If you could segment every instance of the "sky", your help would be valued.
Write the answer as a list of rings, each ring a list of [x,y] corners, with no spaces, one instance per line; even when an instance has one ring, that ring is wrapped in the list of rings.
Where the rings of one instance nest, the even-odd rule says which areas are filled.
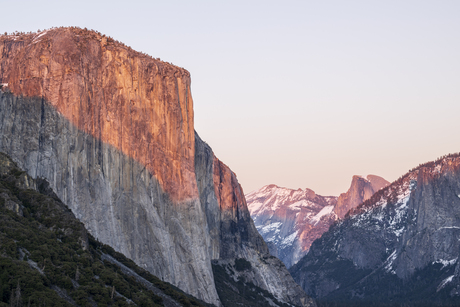
[[[211,146],[215,154],[236,173],[245,194],[269,184],[292,188],[309,188],[321,195],[339,195],[348,189],[353,175],[376,174],[392,182],[417,165],[460,150],[460,1],[449,0],[322,1],[174,1],[85,1],[0,1],[2,12],[0,32],[34,31],[61,26],[76,26],[96,30],[140,51],[187,69],[191,73],[195,115],[195,130]]]

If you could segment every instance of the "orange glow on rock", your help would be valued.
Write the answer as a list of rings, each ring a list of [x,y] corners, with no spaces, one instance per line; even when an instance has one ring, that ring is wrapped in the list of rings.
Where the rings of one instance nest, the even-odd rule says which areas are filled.
[[[18,95],[42,97],[56,108],[60,113],[81,130],[115,147],[145,166],[158,180],[173,201],[179,202],[191,198],[198,198],[194,168],[194,124],[193,103],[190,86],[190,74],[186,70],[150,57],[92,31],[70,28],[50,29],[44,34],[26,34],[19,37],[1,37],[0,42],[0,51],[3,55],[0,65],[1,69],[0,81],[7,84],[13,94]]]

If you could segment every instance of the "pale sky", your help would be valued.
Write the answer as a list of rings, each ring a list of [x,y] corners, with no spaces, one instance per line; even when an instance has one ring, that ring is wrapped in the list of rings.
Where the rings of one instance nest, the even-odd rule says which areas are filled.
[[[94,29],[138,50],[185,68],[191,72],[195,114],[195,130],[213,149],[216,155],[235,172],[246,193],[268,184],[294,188],[309,188],[322,195],[337,195],[348,190],[352,175],[377,174],[392,182],[417,165],[460,150],[460,1],[407,1],[401,0],[371,1],[222,1],[1,1],[0,32],[31,31],[58,26],[76,26]]]

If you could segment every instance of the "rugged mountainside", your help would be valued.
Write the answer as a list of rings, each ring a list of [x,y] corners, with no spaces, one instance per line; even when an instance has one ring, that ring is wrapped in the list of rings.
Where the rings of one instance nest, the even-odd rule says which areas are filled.
[[[0,36],[0,81],[3,85],[0,95],[0,150],[5,152],[33,178],[46,178],[53,190],[98,240],[113,247],[158,277],[207,302],[221,305],[213,277],[212,261],[234,262],[239,256],[252,262],[255,276],[246,277],[246,281],[270,292],[280,301],[301,305],[310,305],[311,301],[292,280],[284,266],[272,267],[260,260],[269,255],[267,247],[256,231],[246,207],[244,196],[234,174],[212,154],[211,150],[195,135],[193,124],[193,104],[190,88],[190,74],[185,70],[140,53],[96,32],[73,28],[59,28],[38,33],[15,36]],[[275,276],[285,276],[275,283],[269,283]]]
[[[257,231],[249,213],[243,191],[238,183],[236,176],[228,167],[215,157],[210,147],[196,135],[196,155],[195,159],[198,185],[203,209],[206,213],[211,241],[209,247],[213,260],[213,272],[219,272],[218,277],[222,280],[216,280],[217,290],[225,306],[232,306],[237,301],[239,296],[245,296],[244,292],[250,289],[260,288],[266,291],[282,303],[291,303],[304,306],[315,306],[314,302],[304,294],[299,285],[295,283],[282,262],[278,258],[270,256],[267,246]],[[268,305],[277,304],[272,298],[265,296],[266,300],[261,306],[266,306],[267,302],[272,302]],[[248,264],[241,270],[237,269],[240,261]],[[243,288],[239,290],[231,285],[236,282]],[[252,301],[250,306],[260,306]],[[243,305],[247,303],[242,301]]]
[[[343,193],[338,197],[337,204],[334,209],[334,211],[339,219],[341,219],[345,216],[348,211],[355,208],[364,201],[370,198],[374,193],[383,188],[389,185],[390,183],[381,177],[374,175],[369,175],[365,178],[358,176],[353,176],[351,185],[349,189],[346,193]]]
[[[413,306],[458,305],[460,301],[460,264],[458,260],[460,250],[460,154],[455,154],[419,166],[385,188],[376,193],[368,200],[351,212],[349,216],[335,225],[318,240],[313,243],[308,254],[290,269],[291,274],[307,293],[326,302],[348,305],[352,303],[366,305],[372,302],[379,302],[383,305],[402,304]]]
[[[205,306],[205,304],[184,294],[171,285],[160,280],[137,266],[133,262],[111,248],[96,241],[86,230],[83,225],[56,196],[49,187],[48,183],[42,179],[34,180],[23,171],[19,169],[9,157],[0,152],[0,306],[84,306],[97,304],[107,306],[126,306],[135,304],[139,306]]]
[[[347,212],[372,196],[376,191],[389,184],[385,179],[374,175],[368,175],[367,179],[354,175],[349,190],[338,197],[330,196],[321,196],[309,189],[301,189],[295,190],[279,187],[275,185],[269,185],[246,195],[248,207],[257,229],[269,246],[271,254],[281,259],[288,268],[298,262],[308,251],[313,241],[320,237],[338,219],[343,218]]]
[[[337,197],[325,197],[315,194],[312,190],[306,189],[293,190],[279,187],[275,185],[269,185],[246,195],[248,207],[257,229],[264,239],[269,245],[271,254],[281,259],[288,268],[297,262],[303,256],[307,253],[312,242],[322,235],[337,218],[333,210],[337,202]]]

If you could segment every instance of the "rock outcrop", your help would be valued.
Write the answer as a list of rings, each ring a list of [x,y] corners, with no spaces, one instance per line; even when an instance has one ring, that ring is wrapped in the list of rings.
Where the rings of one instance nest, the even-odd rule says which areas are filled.
[[[346,193],[342,193],[337,200],[337,204],[334,211],[340,220],[352,209],[356,208],[360,204],[371,197],[374,193],[383,188],[389,185],[389,182],[381,177],[373,175],[368,175],[366,179],[360,176],[353,176],[351,185],[349,189]]]
[[[221,305],[214,281],[211,260],[226,261],[235,257],[255,258],[268,254],[266,245],[257,233],[248,213],[244,196],[234,174],[220,162],[195,134],[193,126],[193,103],[190,90],[190,75],[186,70],[139,53],[96,32],[73,28],[60,28],[33,34],[0,37],[0,83],[4,84],[0,93],[0,150],[5,152],[33,178],[46,178],[53,190],[85,225],[90,233],[102,242],[112,246],[158,277],[207,302],[217,305]],[[259,283],[262,289],[271,291],[280,301],[308,306],[311,302],[289,276],[285,268],[272,269],[264,267],[257,271],[265,283]],[[271,284],[266,276],[288,275],[283,282]]]
[[[308,252],[313,241],[320,237],[336,220],[344,217],[346,213],[373,195],[376,191],[389,184],[386,180],[378,176],[368,174],[367,179],[357,176],[353,176],[351,185],[347,193],[341,194],[338,198],[334,196],[321,196],[309,189],[303,189],[294,190],[273,185],[269,185],[246,195],[249,210],[259,232],[270,245],[270,253],[283,261],[288,268],[296,263]]]
[[[309,253],[289,270],[295,279],[307,293],[326,302],[367,304],[378,301],[383,305],[403,304],[409,306],[432,305],[458,305],[460,301],[460,264],[458,260],[460,252],[460,154],[455,154],[419,166],[374,195],[350,213],[348,217],[336,224],[318,240],[313,243]]]

